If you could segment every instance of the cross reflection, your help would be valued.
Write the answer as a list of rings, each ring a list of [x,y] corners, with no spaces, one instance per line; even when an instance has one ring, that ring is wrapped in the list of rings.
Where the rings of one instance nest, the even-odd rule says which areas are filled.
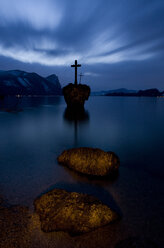
[[[64,119],[67,123],[74,124],[74,147],[78,147],[78,129],[80,125],[81,124],[85,124],[89,122],[89,112],[84,109],[83,109],[80,111],[72,111],[67,108],[66,109],[64,113]]]

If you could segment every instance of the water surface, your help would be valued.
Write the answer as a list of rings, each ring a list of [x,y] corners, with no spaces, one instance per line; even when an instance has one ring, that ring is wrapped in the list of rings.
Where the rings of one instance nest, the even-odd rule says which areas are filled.
[[[0,193],[12,204],[21,204],[26,205],[32,208],[34,199],[39,195],[49,189],[56,187],[88,193],[95,195],[121,213],[123,217],[119,224],[114,224],[114,231],[116,239],[125,236],[140,234],[151,237],[161,245],[163,241],[163,221],[162,217],[164,200],[163,197],[164,182],[163,184],[164,170],[163,154],[164,148],[164,98],[134,97],[91,97],[85,106],[85,113],[77,120],[73,120],[66,111],[66,106],[63,97],[26,97],[24,98],[7,98],[4,100],[0,99]],[[82,146],[97,147],[109,151],[114,151],[120,158],[121,163],[119,176],[115,181],[110,181],[90,180],[58,165],[57,160],[57,156],[65,149]]]

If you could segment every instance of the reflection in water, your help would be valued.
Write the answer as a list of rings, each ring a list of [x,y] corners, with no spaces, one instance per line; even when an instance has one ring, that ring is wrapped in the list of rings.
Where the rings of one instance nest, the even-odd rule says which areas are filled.
[[[63,96],[61,97],[25,97],[14,100],[19,100],[18,106],[24,110],[18,114],[9,114],[1,111],[6,105],[5,101],[9,101],[9,98],[0,101],[0,193],[12,204],[20,204],[30,206],[32,209],[34,199],[42,192],[46,190],[52,185],[62,187],[68,190],[73,190],[95,195],[103,201],[110,200],[110,205],[113,204],[121,209],[123,216],[122,220],[117,224],[102,232],[98,231],[91,237],[90,245],[95,236],[97,242],[99,236],[101,240],[98,244],[102,245],[102,240],[111,239],[105,247],[114,247],[116,242],[110,243],[114,238],[123,239],[123,236],[136,235],[140,234],[153,236],[154,240],[158,240],[160,244],[163,244],[163,222],[161,217],[163,213],[164,198],[162,198],[164,185],[163,177],[164,173],[163,158],[164,136],[163,128],[164,124],[164,117],[163,113],[164,105],[164,98],[112,97],[91,97],[86,105],[90,115],[85,111],[80,117],[72,118],[65,110],[65,104]],[[110,150],[116,152],[120,158],[121,164],[119,170],[120,174],[116,181],[112,182],[87,178],[74,172],[69,170],[65,167],[58,165],[56,159],[62,151],[73,147],[72,142],[74,135],[78,141],[78,146],[98,147],[106,151]],[[78,247],[85,247],[85,240],[84,236],[80,238],[84,243]],[[72,132],[75,126],[76,137]],[[79,245],[75,243],[75,248]],[[112,204],[112,198],[115,200]],[[61,245],[58,247],[65,247]]]
[[[64,114],[64,118],[66,121],[71,122],[75,120],[79,121],[80,122],[88,122],[89,120],[89,112],[84,109],[71,111],[70,109],[66,108]]]
[[[61,101],[61,97],[59,96],[54,96],[56,97],[52,96],[53,97],[49,96],[48,97],[44,97],[45,101],[45,104],[50,105],[59,105],[59,104]],[[43,97],[40,97],[40,99],[43,99]]]
[[[67,107],[64,113],[64,119],[67,123],[71,124],[74,123],[74,147],[77,147],[78,145],[78,125],[81,123],[85,123],[86,125],[89,121],[89,112],[84,109],[79,110],[73,109],[75,110],[72,110],[68,108]]]
[[[22,109],[20,105],[21,105],[22,99],[21,97],[12,96],[8,97],[0,98],[0,111],[2,111],[12,113],[16,113],[22,111]]]
[[[0,100],[2,100],[6,97],[4,95],[0,95]]]
[[[58,105],[60,102],[61,98],[59,97],[39,97],[41,96],[33,97],[26,97],[8,96],[6,97],[0,97],[0,111],[2,111],[12,113],[16,113],[22,111],[26,108],[34,108],[38,107],[42,105]]]

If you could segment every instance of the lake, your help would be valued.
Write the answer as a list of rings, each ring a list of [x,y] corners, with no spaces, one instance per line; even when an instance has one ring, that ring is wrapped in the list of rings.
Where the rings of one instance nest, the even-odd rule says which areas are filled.
[[[164,98],[134,97],[117,97],[93,96],[86,102],[84,115],[75,121],[66,113],[66,105],[63,97],[36,97],[12,98],[0,99],[0,194],[4,196],[7,201],[12,204],[17,204],[26,205],[33,209],[33,201],[37,196],[46,191],[55,187],[62,188],[69,190],[88,193],[96,196],[121,214],[122,218],[120,222],[103,228],[102,234],[106,239],[111,238],[111,244],[122,237],[141,235],[152,239],[162,246],[163,241],[163,221],[162,217],[164,202],[163,192],[164,184]],[[120,166],[119,175],[114,181],[89,179],[65,168],[57,164],[57,157],[63,150],[75,147],[84,147],[82,146],[100,148],[106,151],[113,151],[120,157]],[[94,237],[94,231],[91,235]]]

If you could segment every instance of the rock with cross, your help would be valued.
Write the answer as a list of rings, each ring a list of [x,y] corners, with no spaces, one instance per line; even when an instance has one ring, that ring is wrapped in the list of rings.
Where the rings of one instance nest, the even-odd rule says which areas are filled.
[[[78,61],[76,60],[75,59],[75,64],[71,65],[71,67],[75,68],[75,79],[74,84],[71,83],[64,87],[63,89],[63,93],[65,100],[67,104],[67,108],[71,110],[77,110],[82,109],[84,108],[84,104],[86,100],[88,100],[90,93],[90,88],[88,85],[84,84],[78,84],[77,79],[77,68],[82,66],[76,62]]]

